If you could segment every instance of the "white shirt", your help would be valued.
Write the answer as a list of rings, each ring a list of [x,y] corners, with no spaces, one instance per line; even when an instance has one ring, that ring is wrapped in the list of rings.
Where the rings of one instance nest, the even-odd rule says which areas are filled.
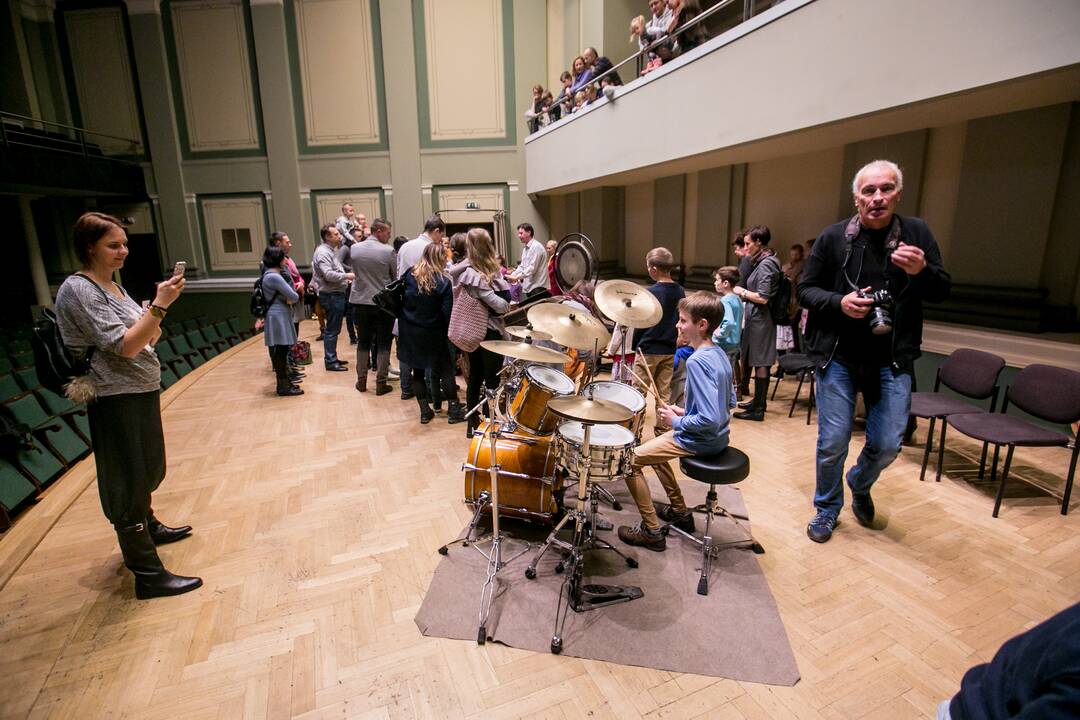
[[[540,242],[533,238],[525,245],[519,265],[513,274],[522,280],[522,292],[526,295],[537,288],[548,288],[547,267],[548,258],[545,248]]]
[[[419,261],[423,254],[424,249],[432,240],[426,233],[422,233],[420,236],[403,244],[398,251],[398,264],[397,262],[398,277],[402,277],[405,271],[413,266]]]

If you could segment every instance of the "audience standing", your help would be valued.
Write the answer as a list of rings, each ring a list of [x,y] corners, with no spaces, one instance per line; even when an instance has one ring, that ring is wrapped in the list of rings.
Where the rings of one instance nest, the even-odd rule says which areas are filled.
[[[523,246],[522,256],[518,266],[508,277],[509,281],[521,283],[522,301],[529,299],[538,299],[550,296],[547,287],[547,255],[544,247],[539,241],[535,240],[533,226],[529,223],[521,223],[517,228],[517,235]]]
[[[415,265],[419,261],[428,245],[434,243],[441,247],[442,240],[445,233],[445,222],[437,215],[432,215],[426,220],[422,233],[417,237],[402,244],[397,251],[397,276],[402,277],[407,270]],[[401,393],[401,400],[411,399],[415,396],[412,382],[412,374],[409,367],[400,363],[400,351],[399,362]],[[399,343],[400,341],[400,322],[399,324]]]
[[[264,270],[262,277],[262,287],[267,309],[264,326],[264,342],[269,349],[277,383],[276,393],[280,396],[295,396],[304,394],[303,390],[293,383],[289,375],[288,361],[289,353],[297,338],[292,319],[292,307],[299,302],[300,296],[296,291],[290,274],[285,262],[286,257],[282,247],[270,246],[264,252],[262,263]]]
[[[412,386],[420,411],[420,424],[428,424],[435,416],[430,404],[425,380],[425,370],[431,370],[433,375],[441,380],[443,396],[449,403],[449,422],[460,422],[463,415],[457,396],[457,389],[447,341],[448,330],[453,304],[452,284],[445,271],[445,257],[441,243],[432,241],[426,245],[419,260],[405,272],[403,307],[398,319],[398,355],[404,379],[404,368],[408,367],[412,374]]]
[[[683,288],[672,280],[671,272],[674,265],[674,257],[667,248],[657,247],[648,252],[646,256],[647,271],[654,283],[648,289],[657,299],[662,308],[662,315],[659,323],[649,328],[634,331],[632,346],[635,350],[634,371],[638,377],[645,378],[652,376],[658,396],[654,397],[655,418],[654,423],[654,436],[658,436],[670,429],[661,410],[670,397],[674,355],[676,350],[677,324],[679,317],[679,303],[686,296]]]
[[[503,276],[491,237],[487,231],[481,228],[473,228],[468,232],[466,240],[466,260],[451,270],[455,282],[470,296],[479,300],[488,308],[487,327],[484,340],[502,340],[504,325],[501,316],[509,310],[510,288]],[[503,357],[479,347],[468,355],[468,365],[469,369],[466,393],[466,405],[469,410],[480,402],[481,388],[485,383],[490,390],[496,389],[499,383],[498,375],[503,363]],[[470,438],[479,421],[479,416],[475,414],[468,419],[466,436]]]
[[[375,369],[376,373],[375,395],[379,396],[389,393],[392,389],[388,382],[390,366],[390,352],[392,341],[393,319],[374,304],[374,296],[397,277],[396,261],[393,250],[388,243],[391,235],[391,224],[382,218],[376,218],[371,225],[371,235],[361,242],[354,244],[350,250],[350,264],[355,275],[349,302],[355,306],[355,317],[357,328],[356,391],[366,392],[369,358],[373,345],[376,351]]]
[[[745,302],[745,317],[742,346],[748,368],[752,368],[754,379],[754,394],[749,406],[742,412],[735,413],[734,417],[747,420],[763,421],[766,411],[770,369],[777,359],[775,326],[768,303],[778,290],[781,268],[775,253],[767,247],[771,239],[769,228],[763,225],[757,225],[748,230],[744,238],[744,246],[753,264],[745,288],[737,287],[733,292]]]
[[[346,308],[346,289],[354,277],[353,273],[345,271],[338,256],[338,250],[341,244],[341,236],[335,225],[327,224],[320,229],[321,243],[314,252],[312,261],[313,279],[317,280],[319,289],[319,301],[327,315],[325,328],[323,332],[324,354],[324,366],[327,371],[337,371],[342,372],[347,370],[347,361],[340,360],[337,355],[337,342]]]

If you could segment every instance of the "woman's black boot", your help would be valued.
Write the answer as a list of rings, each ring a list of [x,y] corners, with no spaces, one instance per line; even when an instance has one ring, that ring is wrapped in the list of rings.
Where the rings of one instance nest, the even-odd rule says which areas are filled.
[[[751,406],[742,412],[735,413],[734,417],[739,419],[757,421],[763,421],[765,417],[767,397],[769,382],[769,377],[762,378],[754,377],[754,394]]]
[[[163,524],[155,517],[152,509],[150,509],[147,515],[147,524],[151,539],[155,545],[162,545],[178,541],[186,537],[191,533],[192,529],[191,525],[187,525],[176,527],[170,527]]]
[[[124,527],[116,526],[116,532],[126,567],[135,575],[135,598],[142,599],[178,595],[194,590],[203,584],[202,578],[174,575],[164,568],[152,540],[146,523],[139,523]]]
[[[435,414],[429,404],[426,394],[427,389],[424,382],[416,383],[414,380],[414,388],[416,399],[420,409],[420,424],[428,424],[434,418]]]
[[[463,422],[465,419],[465,410],[463,404],[456,400],[450,400],[448,405],[447,420],[447,424],[455,424]]]

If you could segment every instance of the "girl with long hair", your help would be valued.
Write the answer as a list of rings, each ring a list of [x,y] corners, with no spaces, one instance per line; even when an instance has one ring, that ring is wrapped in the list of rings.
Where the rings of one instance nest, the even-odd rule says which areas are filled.
[[[462,422],[464,413],[457,397],[457,389],[447,341],[449,323],[453,305],[453,295],[451,282],[445,271],[446,261],[445,250],[440,242],[431,242],[425,248],[418,262],[405,272],[404,281],[405,290],[401,314],[398,319],[398,358],[412,373],[414,391],[420,410],[420,422],[427,425],[434,417],[434,412],[429,403],[428,391],[425,381],[425,370],[431,370],[434,377],[440,379],[443,398],[448,401],[448,423]]]
[[[472,297],[481,301],[489,310],[484,340],[498,340],[503,338],[504,323],[501,316],[509,310],[510,285],[504,280],[490,234],[484,228],[472,228],[466,236],[466,261],[454,267],[455,281]],[[499,381],[498,374],[502,364],[502,357],[479,346],[475,351],[468,354],[469,373],[466,394],[466,406],[472,409],[480,400],[480,390],[485,383],[489,389],[496,389]],[[465,435],[471,438],[472,432],[479,423],[479,415],[472,415]]]

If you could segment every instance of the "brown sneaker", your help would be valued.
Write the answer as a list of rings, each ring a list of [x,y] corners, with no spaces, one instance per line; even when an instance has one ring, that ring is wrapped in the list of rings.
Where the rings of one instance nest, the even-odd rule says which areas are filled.
[[[666,548],[666,539],[658,530],[654,531],[647,528],[640,522],[633,527],[627,526],[620,526],[618,529],[618,537],[625,543],[629,545],[639,546],[657,552],[663,552]]]

